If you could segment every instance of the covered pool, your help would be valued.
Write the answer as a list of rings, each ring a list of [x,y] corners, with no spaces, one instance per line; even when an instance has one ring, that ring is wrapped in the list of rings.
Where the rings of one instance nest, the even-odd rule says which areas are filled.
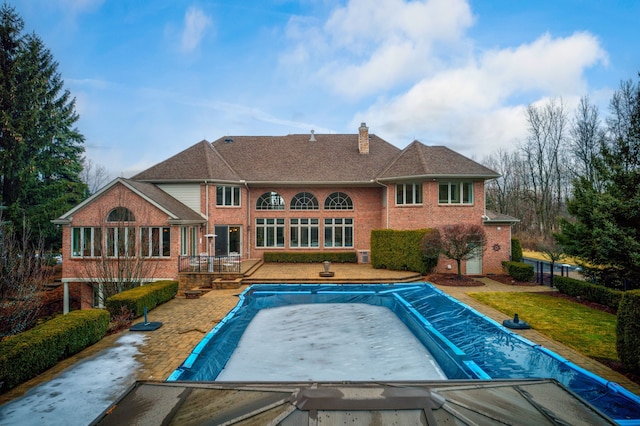
[[[448,380],[462,379],[493,380],[504,379],[553,378],[618,422],[629,424],[640,424],[640,398],[617,384],[609,382],[585,370],[550,351],[525,339],[494,321],[454,299],[427,283],[418,284],[322,285],[259,284],[251,286],[240,295],[240,302],[196,347],[184,363],[169,377],[168,381],[215,381],[231,358],[249,324],[262,309],[294,305],[321,304],[366,304],[389,308],[424,346]],[[356,381],[360,379],[344,377],[343,381]],[[255,362],[260,362],[260,354],[256,354]],[[274,351],[279,345],[274,342]]]

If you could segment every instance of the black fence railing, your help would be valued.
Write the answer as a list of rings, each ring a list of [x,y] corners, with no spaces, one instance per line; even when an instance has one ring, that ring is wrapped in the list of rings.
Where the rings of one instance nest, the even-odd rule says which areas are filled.
[[[534,266],[535,278],[535,282],[542,285],[547,285],[553,288],[553,277],[556,275],[574,278],[582,278],[581,271],[578,266],[561,263],[554,263],[552,268],[551,262],[528,258],[524,258],[523,262]]]
[[[179,256],[179,272],[192,272],[227,273],[241,273],[241,259],[240,255],[230,255],[228,256]]]

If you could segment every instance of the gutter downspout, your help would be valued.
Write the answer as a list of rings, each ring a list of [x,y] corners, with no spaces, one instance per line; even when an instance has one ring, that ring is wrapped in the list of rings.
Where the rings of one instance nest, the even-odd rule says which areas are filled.
[[[243,183],[247,191],[247,201],[246,205],[247,209],[247,229],[246,233],[247,237],[247,248],[246,246],[247,259],[251,258],[250,257],[251,247],[251,213],[250,194],[250,190],[248,184],[244,179],[239,182]]]
[[[388,197],[389,189],[388,185],[382,183],[377,179],[375,179],[375,183],[379,184],[385,188],[385,203],[386,223],[386,229],[389,229],[389,202]]]

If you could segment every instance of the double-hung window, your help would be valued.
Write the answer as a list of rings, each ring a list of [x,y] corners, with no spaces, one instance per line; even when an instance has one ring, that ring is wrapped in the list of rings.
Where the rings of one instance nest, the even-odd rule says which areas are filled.
[[[423,200],[422,193],[422,183],[406,183],[404,184],[395,184],[396,196],[396,205],[417,205],[422,204]]]
[[[135,235],[135,227],[106,227],[106,254],[110,257],[135,257],[135,244],[136,240]]]
[[[328,248],[335,247],[353,247],[353,218],[324,218],[324,247]]]
[[[284,247],[285,243],[285,218],[256,218],[256,247],[261,247],[265,248],[274,247]]]
[[[295,248],[300,248],[319,247],[319,219],[315,218],[292,218],[290,221],[290,247]]]
[[[473,204],[473,182],[439,182],[439,204]]]
[[[240,206],[240,187],[236,186],[216,186],[216,206]]]
[[[170,231],[170,227],[140,227],[140,247],[142,257],[170,257],[170,243],[171,245]]]
[[[102,255],[102,229],[98,227],[72,227],[71,237],[72,257],[98,257]]]

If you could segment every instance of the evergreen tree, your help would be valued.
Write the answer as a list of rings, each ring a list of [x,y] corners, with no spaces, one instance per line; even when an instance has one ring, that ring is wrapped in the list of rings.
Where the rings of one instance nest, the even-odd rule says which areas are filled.
[[[22,35],[24,24],[13,8],[4,3],[0,9],[0,103],[2,107],[0,119],[0,203],[8,207],[6,217],[20,228],[25,222],[35,236],[44,236],[47,247],[60,247],[60,232],[49,222],[84,199],[87,189],[79,176],[82,169],[82,155],[84,151],[84,138],[74,126],[79,117],[75,111],[75,101],[63,86],[63,82],[57,70],[58,66],[51,53],[36,34]]]
[[[600,153],[595,164],[599,178],[602,183],[602,189],[585,175],[575,180],[573,197],[568,203],[568,210],[575,220],[563,222],[562,233],[557,237],[569,254],[582,258],[592,273],[599,274],[601,279],[613,278],[611,285],[628,289],[640,287],[640,85],[625,82],[614,96],[611,105],[614,118],[610,123],[616,123],[615,127],[610,129],[609,140],[601,144]],[[616,108],[622,96],[629,107],[621,115]]]

